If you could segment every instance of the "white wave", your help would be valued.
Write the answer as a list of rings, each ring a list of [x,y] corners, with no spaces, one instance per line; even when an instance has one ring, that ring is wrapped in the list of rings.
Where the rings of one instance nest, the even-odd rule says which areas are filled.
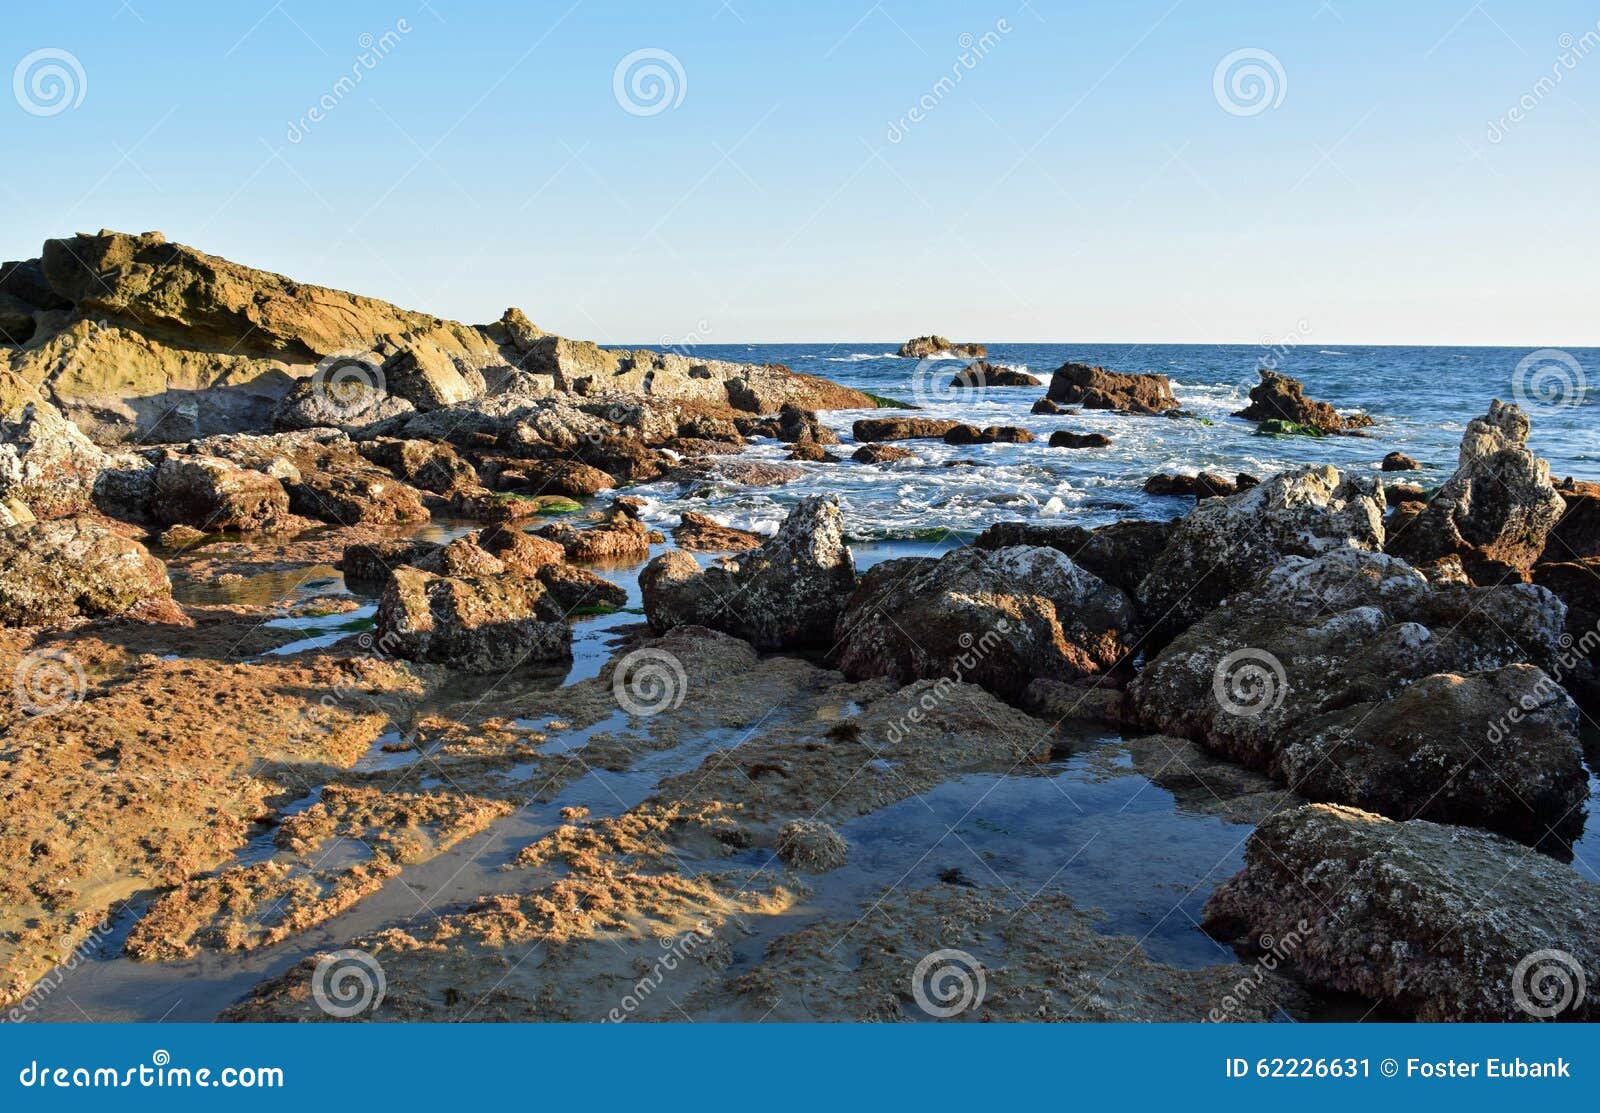
[[[825,362],[834,362],[849,363],[876,360],[890,358],[901,358],[895,353],[855,353],[844,357],[825,357]]]
[[[1328,355],[1343,356],[1349,354],[1346,352],[1337,350],[1321,349],[1317,354]]]

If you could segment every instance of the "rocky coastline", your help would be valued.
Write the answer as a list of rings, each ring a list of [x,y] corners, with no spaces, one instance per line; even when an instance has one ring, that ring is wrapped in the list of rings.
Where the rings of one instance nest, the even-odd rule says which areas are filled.
[[[1593,789],[1582,724],[1600,717],[1600,482],[1552,479],[1523,410],[1497,400],[1464,430],[1455,472],[1432,492],[1384,480],[1417,464],[1396,453],[1368,471],[1311,465],[1268,475],[1152,475],[1146,491],[1194,497],[1186,515],[1099,527],[1008,521],[949,551],[858,566],[845,498],[802,498],[770,537],[689,512],[666,533],[641,520],[627,487],[647,481],[782,487],[810,466],[893,465],[918,439],[979,446],[1031,441],[1027,429],[933,419],[817,376],[672,352],[610,350],[543,331],[515,308],[488,325],[466,325],[257,270],[146,234],[101,233],[47,241],[38,257],[0,266],[0,659],[16,680],[0,689],[0,851],[11,864],[0,892],[0,1007],[28,1008],[70,962],[199,963],[215,955],[301,955],[211,1011],[232,1020],[337,1020],[314,991],[329,950],[361,952],[382,965],[388,993],[360,1019],[605,1019],[669,949],[693,939],[666,994],[624,1011],[658,1019],[903,1019],[918,1009],[910,975],[924,955],[955,947],[987,970],[987,995],[963,1020],[1181,1020],[1307,1018],[1317,995],[1354,995],[1364,1007],[1421,1020],[1545,1020],[1518,981],[1528,955],[1563,954],[1598,986],[1557,1018],[1593,1020],[1600,997],[1600,887],[1571,865]],[[1106,778],[1137,772],[1184,808],[1236,826],[1243,856],[1229,876],[1196,875],[1205,930],[1239,959],[1176,964],[1060,892],[1027,901],[1002,878],[1006,849],[924,885],[859,886],[851,826],[967,779],[1053,770],[1068,737],[1118,754]],[[951,387],[1043,390],[1036,413],[1112,410],[1155,422],[1184,416],[1168,378],[1067,362],[1049,379],[975,362]],[[1310,398],[1295,379],[1264,369],[1241,416],[1269,435],[1360,436],[1375,420]],[[401,891],[457,862],[477,889],[419,919]],[[1239,1005],[1240,968],[1293,933],[1302,944]],[[575,671],[575,623],[598,615],[612,625],[594,672]],[[596,769],[624,777],[632,795],[572,803]],[[988,353],[929,335],[900,349],[908,359]],[[1089,453],[1110,439],[1062,428],[1048,444]],[[847,443],[816,415],[860,410]],[[785,462],[741,457],[758,440],[785,445]]]

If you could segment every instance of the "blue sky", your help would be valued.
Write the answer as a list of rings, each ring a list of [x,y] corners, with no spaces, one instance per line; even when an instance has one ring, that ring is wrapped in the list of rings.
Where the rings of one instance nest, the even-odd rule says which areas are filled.
[[[44,237],[100,228],[151,230],[229,258],[474,322],[516,303],[545,328],[611,343],[896,339],[931,330],[974,340],[1269,342],[1296,334],[1323,342],[1600,345],[1594,278],[1600,86],[1599,4],[1334,0],[972,3],[558,0],[548,4],[89,1],[9,10],[3,62],[14,96],[0,99],[0,258],[35,254]],[[613,81],[622,59],[641,50],[667,54],[668,102],[619,101]],[[30,88],[18,67],[36,51],[68,52],[66,103]],[[1215,88],[1219,62],[1241,50],[1266,78],[1265,102]],[[387,31],[390,45],[352,88],[336,86]],[[320,120],[297,127],[325,96],[333,105]]]

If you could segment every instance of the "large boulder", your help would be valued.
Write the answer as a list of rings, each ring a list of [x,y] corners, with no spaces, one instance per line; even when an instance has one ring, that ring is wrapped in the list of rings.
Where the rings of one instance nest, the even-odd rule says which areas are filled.
[[[135,540],[90,519],[68,518],[15,526],[0,531],[0,626],[53,624],[77,617],[136,615],[157,612],[170,604],[171,588],[164,564]]]
[[[444,496],[478,487],[479,481],[478,472],[447,443],[416,440],[384,438],[359,444],[357,448],[363,458],[387,470],[396,477],[421,490]]]
[[[0,499],[15,499],[25,503],[37,518],[51,518],[81,514],[94,508],[94,487],[100,472],[108,466],[108,456],[50,403],[24,387],[6,372],[0,372],[0,377],[18,386],[18,402],[9,414],[0,412]]]
[[[571,631],[562,612],[538,581],[517,575],[446,577],[408,567],[394,568],[380,602],[376,622],[377,643],[387,652],[407,660],[433,662],[474,673],[502,672],[526,663],[558,661],[570,656]]]
[[[1586,782],[1576,735],[1576,708],[1544,672],[1558,659],[1565,609],[1551,593],[1523,583],[1499,588],[1434,587],[1417,571],[1388,555],[1343,549],[1312,559],[1292,556],[1184,632],[1149,662],[1129,688],[1129,713],[1144,727],[1196,740],[1212,752],[1266,772],[1308,798],[1349,803],[1402,818],[1415,815],[1485,826],[1531,840],[1581,831]]]
[[[1159,374],[1122,374],[1103,367],[1080,364],[1068,361],[1054,372],[1047,391],[1047,399],[1058,404],[1139,414],[1155,414],[1177,409],[1179,405],[1173,394],[1167,377]]]
[[[439,409],[470,400],[484,393],[485,385],[482,373],[471,367],[464,373],[449,355],[434,346],[408,346],[390,357],[382,366],[383,382],[389,392],[410,402],[416,409],[424,411]]]
[[[290,516],[289,497],[281,481],[255,470],[240,467],[222,458],[204,455],[169,455],[156,466],[151,499],[151,515],[162,525],[183,524],[206,532],[270,530],[285,525]]]
[[[1556,487],[1566,505],[1566,512],[1549,534],[1542,560],[1559,562],[1577,559],[1600,558],[1600,483],[1573,480],[1569,478]]]
[[[335,428],[360,437],[394,425],[398,420],[417,411],[412,403],[380,386],[374,373],[370,378],[357,375],[342,379],[314,376],[295,382],[280,399],[272,413],[271,427],[281,432],[318,428]]]
[[[1092,529],[1073,525],[1054,525],[1035,522],[1002,522],[991,525],[973,541],[974,548],[998,549],[1016,546],[1043,546],[1062,552],[1083,569],[1130,594],[1135,592],[1167,544],[1174,526],[1172,522],[1128,519]]]
[[[590,563],[613,564],[635,564],[649,555],[650,531],[642,522],[619,510],[607,511],[596,524],[581,528],[565,522],[554,523],[539,530],[537,535],[561,546],[567,559]]]
[[[1273,816],[1260,825],[1247,842],[1244,869],[1215,892],[1205,907],[1204,925],[1211,934],[1248,950],[1273,949],[1262,940],[1296,940],[1292,961],[1302,976],[1315,985],[1364,996],[1420,1021],[1600,1020],[1600,997],[1591,984],[1600,966],[1600,889],[1564,864],[1496,836],[1420,820],[1397,822],[1351,808],[1311,805]]]
[[[1545,549],[1551,533],[1567,508],[1551,481],[1548,463],[1527,449],[1530,421],[1517,406],[1494,400],[1486,416],[1470,421],[1461,443],[1458,468],[1414,519],[1389,539],[1387,550],[1416,564],[1458,555],[1473,582],[1494,583],[1509,577],[1524,578]]]
[[[1137,633],[1137,617],[1131,600],[1054,549],[1022,546],[994,549],[960,548],[938,558],[906,558],[881,562],[866,573],[838,621],[833,659],[851,677],[889,676],[903,682],[921,678],[946,678],[980,685],[1006,697],[1018,698],[1034,677],[1071,678],[1105,671],[1126,658]]]
[[[1289,555],[1312,556],[1343,547],[1371,551],[1382,549],[1384,495],[1371,478],[1346,476],[1330,466],[1310,466],[1279,474],[1257,486],[1228,497],[1205,499],[1176,527],[1164,552],[1154,563],[1136,594],[1143,612],[1162,642],[1186,627]]]
[[[774,536],[758,548],[701,568],[691,555],[675,550],[653,560],[640,575],[646,617],[658,633],[676,626],[699,625],[743,638],[762,649],[824,648],[832,644],[833,628],[856,581],[853,557],[843,538],[843,522],[836,498],[815,496],[802,500],[790,513]]]
[[[1003,365],[993,365],[982,359],[968,365],[956,374],[949,385],[951,389],[969,389],[991,387],[1037,387],[1043,385],[1039,379],[1027,372]]]
[[[1341,416],[1330,404],[1307,398],[1302,382],[1265,367],[1259,369],[1260,381],[1249,392],[1251,403],[1233,416],[1260,422],[1274,420],[1314,428],[1328,434],[1347,433],[1373,425],[1372,419],[1364,414]]]

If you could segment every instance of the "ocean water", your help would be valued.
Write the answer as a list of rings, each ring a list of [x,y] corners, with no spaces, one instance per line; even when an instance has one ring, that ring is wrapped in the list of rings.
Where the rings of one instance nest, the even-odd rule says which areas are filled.
[[[701,345],[679,351],[712,359],[776,363],[921,406],[926,416],[1027,427],[1038,439],[1034,444],[955,447],[936,441],[898,442],[918,457],[890,465],[806,463],[804,480],[766,491],[720,484],[709,496],[686,500],[674,484],[649,484],[630,492],[648,498],[647,520],[672,526],[683,509],[697,509],[733,525],[770,532],[798,497],[824,491],[839,495],[855,539],[927,539],[948,530],[956,541],[1003,519],[1058,521],[1092,526],[1127,517],[1171,517],[1188,512],[1193,500],[1145,495],[1140,488],[1153,472],[1249,472],[1261,478],[1302,463],[1330,463],[1346,470],[1375,472],[1384,454],[1398,449],[1420,460],[1425,469],[1391,477],[1433,487],[1453,472],[1462,430],[1496,398],[1520,401],[1533,419],[1532,448],[1550,461],[1553,476],[1600,479],[1600,349],[1565,349],[1569,363],[1527,348],[1303,346],[1275,349],[1258,346],[1042,344],[989,344],[988,362],[1025,369],[1047,384],[1053,370],[1067,360],[1168,376],[1179,403],[1196,418],[1176,419],[1086,411],[1074,416],[1035,416],[1028,412],[1046,387],[949,390],[948,383],[967,361],[899,359],[887,344]],[[1255,436],[1255,424],[1230,416],[1245,405],[1263,360],[1302,381],[1311,397],[1376,420],[1367,437],[1281,438]],[[1114,440],[1110,449],[1049,449],[1048,435],[1057,429],[1105,433]],[[834,411],[820,415],[846,442],[834,452],[846,458],[853,449],[849,426],[861,416],[887,416],[896,411]],[[768,441],[752,448],[756,457],[784,459],[789,447]],[[1539,400],[1541,388],[1560,398],[1559,404]]]

